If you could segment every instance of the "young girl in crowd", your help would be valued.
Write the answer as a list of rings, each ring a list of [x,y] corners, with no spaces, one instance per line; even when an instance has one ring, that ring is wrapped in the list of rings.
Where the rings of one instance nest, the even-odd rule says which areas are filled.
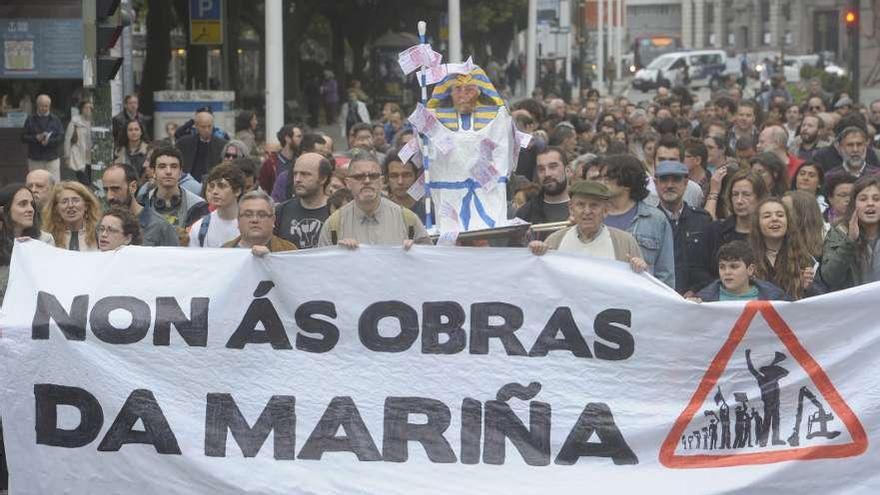
[[[753,216],[749,241],[755,255],[756,277],[771,282],[782,289],[795,300],[811,295],[814,274],[815,260],[800,242],[800,238],[794,232],[794,223],[788,207],[779,198],[767,198],[759,203]]]
[[[826,239],[820,271],[823,282],[832,290],[838,290],[875,281],[880,280],[880,256],[877,256],[878,242],[880,235],[880,177],[864,177],[855,183],[852,198],[846,213],[829,233]]]

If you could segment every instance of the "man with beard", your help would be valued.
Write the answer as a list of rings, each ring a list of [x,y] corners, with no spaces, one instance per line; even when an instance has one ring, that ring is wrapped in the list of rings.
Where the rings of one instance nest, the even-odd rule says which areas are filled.
[[[103,169],[102,182],[108,208],[120,207],[128,210],[138,219],[142,235],[142,246],[178,246],[178,239],[176,229],[150,207],[144,207],[134,200],[137,189],[138,176],[132,167],[114,163]]]
[[[515,216],[533,224],[539,224],[565,221],[569,219],[569,168],[566,153],[559,147],[551,146],[538,153],[537,157],[536,174],[537,181],[541,188],[541,192],[522,206],[517,212]]]
[[[409,249],[413,243],[432,244],[431,239],[420,219],[410,210],[400,206],[382,196],[383,184],[384,180],[379,161],[373,153],[360,150],[353,154],[348,169],[346,185],[355,199],[334,212],[327,220],[321,230],[318,246],[326,246],[336,244],[355,250],[360,244],[381,245],[403,245],[404,249]]]
[[[846,174],[853,176],[857,179],[866,176],[880,176],[880,168],[877,163],[876,155],[870,153],[867,144],[867,134],[863,128],[855,126],[845,127],[839,134],[835,149],[840,153],[841,163],[825,173],[825,180],[827,181],[836,176]],[[873,162],[869,159],[873,156]]]
[[[333,170],[331,162],[321,154],[311,152],[302,154],[295,162],[293,168],[293,185],[294,197],[277,206],[275,211],[276,225],[276,232],[279,237],[295,244],[298,249],[304,249],[316,247],[323,224],[330,215],[330,211],[325,186],[329,181]]]
[[[799,133],[796,137],[790,151],[800,159],[805,161],[812,160],[816,153],[824,147],[831,144],[819,140],[820,133],[825,127],[824,121],[815,115],[808,114],[803,117]]]
[[[679,161],[661,161],[655,169],[655,179],[660,201],[659,208],[665,215],[672,227],[673,237],[676,291],[688,298],[715,278],[701,264],[701,258],[704,242],[704,232],[713,219],[705,210],[691,207],[684,199],[689,172],[688,167]]]

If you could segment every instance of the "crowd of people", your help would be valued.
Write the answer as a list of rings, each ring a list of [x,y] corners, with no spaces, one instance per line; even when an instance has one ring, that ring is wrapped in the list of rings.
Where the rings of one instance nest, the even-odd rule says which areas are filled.
[[[646,271],[688,299],[700,301],[767,299],[795,300],[880,280],[880,160],[880,99],[863,106],[845,94],[827,94],[817,80],[807,83],[803,99],[795,101],[784,82],[777,79],[764,93],[751,94],[731,80],[704,101],[682,87],[658,89],[655,98],[638,104],[588,88],[569,100],[551,93],[513,102],[508,106],[519,130],[532,135],[508,181],[509,215],[541,227],[505,244],[540,255],[554,249],[622,261],[638,272]],[[126,96],[124,111],[114,118],[115,160],[91,178],[90,102],[84,101],[65,131],[46,94],[36,97],[36,112],[25,123],[22,139],[28,145],[28,173],[24,180],[0,189],[0,264],[4,268],[3,289],[16,239],[43,242],[67,250],[112,251],[128,245],[248,248],[256,255],[333,245],[354,249],[361,244],[432,244],[425,226],[426,200],[409,195],[422,170],[411,160],[403,162],[397,152],[416,136],[399,104],[385,104],[380,119],[371,120],[356,88],[350,88],[340,121],[348,142],[341,143],[303,123],[289,123],[276,131],[277,149],[256,143],[257,116],[251,111],[239,115],[233,137],[216,126],[210,108],[201,108],[186,124],[165,126],[167,136],[150,143],[135,95]],[[77,180],[60,180],[61,159]]]
[[[569,101],[553,93],[514,102],[508,106],[518,129],[535,137],[522,151],[508,183],[509,214],[535,225],[560,223],[553,229],[536,229],[523,240],[507,242],[543,254],[548,249],[574,250],[629,262],[691,299],[720,279],[719,267],[732,261],[718,258],[724,246],[737,240],[739,260],[750,277],[778,287],[782,298],[797,299],[876,280],[880,274],[880,257],[876,257],[880,186],[880,165],[877,154],[880,101],[860,106],[846,94],[830,95],[815,80],[805,84],[803,101],[795,101],[779,75],[765,92],[748,96],[732,79],[703,102],[684,87],[658,89],[655,98],[638,104],[588,88]],[[348,139],[344,149],[328,135],[299,122],[277,129],[277,149],[256,143],[257,115],[241,111],[233,136],[216,126],[210,108],[199,109],[188,123],[166,126],[167,137],[150,142],[136,95],[126,96],[124,110],[112,120],[116,157],[95,182],[90,175],[91,136],[87,128],[94,104],[84,100],[64,133],[47,94],[36,97],[36,113],[26,121],[22,139],[29,145],[29,174],[22,183],[7,185],[0,194],[3,216],[0,261],[7,269],[15,238],[29,237],[68,250],[108,250],[132,243],[152,246],[231,247],[306,249],[329,244],[343,245],[432,242],[425,228],[426,200],[409,195],[422,170],[411,160],[404,163],[397,154],[415,135],[398,104],[386,103],[380,119],[371,122],[358,87],[353,86],[340,122]],[[729,292],[722,283],[717,297],[724,300],[755,296],[754,283],[743,294]],[[60,181],[60,160],[78,180]],[[251,206],[263,201],[258,209],[243,210],[244,200]]]

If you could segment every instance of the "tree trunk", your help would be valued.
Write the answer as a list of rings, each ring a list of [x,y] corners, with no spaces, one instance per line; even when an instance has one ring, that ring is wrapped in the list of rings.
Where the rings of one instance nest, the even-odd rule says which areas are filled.
[[[331,54],[332,58],[331,65],[333,71],[337,82],[339,94],[344,94],[344,91],[347,86],[347,76],[345,70],[345,35],[342,22],[338,17],[330,18],[332,42],[332,50]]]
[[[167,89],[167,79],[171,57],[170,51],[171,47],[170,32],[172,28],[170,10],[160,7],[159,2],[154,2],[153,8],[149,8],[146,21],[147,27],[147,32],[152,34],[146,38],[146,54],[142,84],[142,92],[140,96],[140,112],[149,115],[153,114],[154,103],[153,96],[155,91]]]

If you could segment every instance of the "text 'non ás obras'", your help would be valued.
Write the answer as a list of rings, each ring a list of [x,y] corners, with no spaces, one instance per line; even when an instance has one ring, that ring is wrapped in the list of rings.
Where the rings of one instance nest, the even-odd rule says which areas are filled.
[[[555,307],[534,342],[523,342],[516,332],[524,326],[525,314],[519,306],[499,301],[471,303],[468,311],[457,301],[432,301],[422,303],[420,312],[412,306],[399,300],[373,302],[363,310],[358,318],[357,333],[362,345],[370,351],[391,353],[408,351],[421,338],[421,353],[426,354],[457,354],[466,350],[471,354],[489,354],[490,341],[497,340],[509,356],[545,357],[552,351],[568,352],[578,357],[608,360],[625,360],[633,355],[635,342],[631,331],[631,311],[612,307],[600,311],[591,322],[594,337],[591,346],[582,332],[583,323],[578,324],[568,306]],[[51,321],[70,341],[85,341],[87,327],[99,341],[112,344],[134,344],[146,338],[152,329],[153,345],[170,346],[172,327],[189,347],[206,347],[208,342],[210,298],[191,297],[188,316],[175,297],[156,297],[153,308],[145,301],[132,296],[107,296],[92,302],[88,295],[76,295],[66,308],[55,295],[40,291],[38,295],[32,326],[32,340],[49,340]],[[338,316],[336,303],[326,300],[307,301],[297,305],[292,315],[298,329],[292,337],[276,306],[267,296],[273,285],[271,281],[260,283],[240,322],[225,344],[228,349],[244,349],[248,346],[266,344],[277,350],[294,349],[314,353],[330,352],[339,342],[341,333],[334,321]],[[111,313],[120,311],[130,314],[129,323],[121,328],[112,323]],[[391,332],[386,325],[380,333],[380,322],[396,320]]]

